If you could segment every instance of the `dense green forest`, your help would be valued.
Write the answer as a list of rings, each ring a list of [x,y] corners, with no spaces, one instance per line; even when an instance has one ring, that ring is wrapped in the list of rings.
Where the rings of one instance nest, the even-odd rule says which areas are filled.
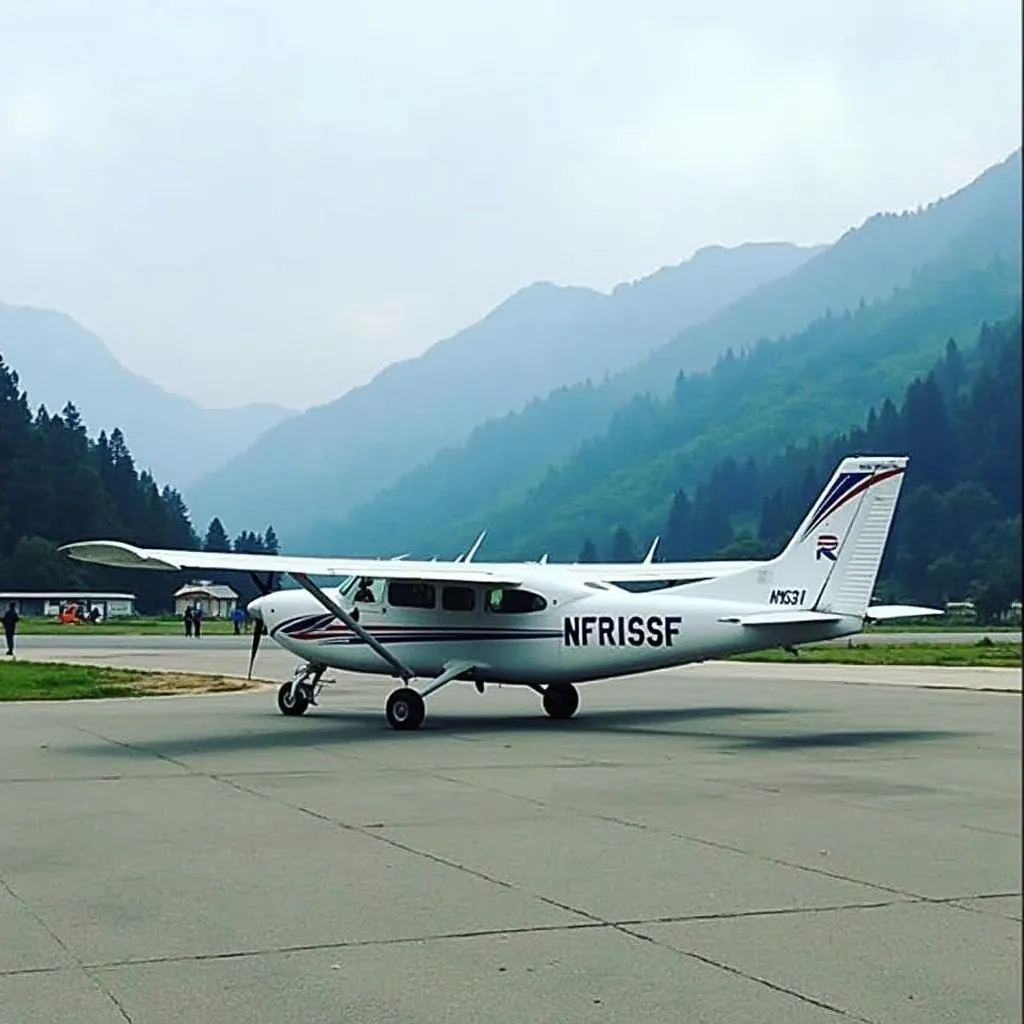
[[[277,541],[272,526],[261,535],[245,529],[231,544],[219,520],[213,520],[202,542],[195,532],[180,494],[168,485],[160,488],[149,472],[138,470],[120,428],[91,438],[75,406],[69,402],[59,414],[51,414],[42,406],[33,414],[16,372],[0,358],[0,590],[99,589],[137,594],[137,608],[150,612],[169,611],[172,592],[189,578],[182,574],[107,569],[72,562],[56,550],[60,544],[89,538],[115,538],[147,546],[194,549],[277,552]],[[256,593],[251,581],[230,579],[245,597]]]
[[[879,599],[942,605],[950,600],[974,600],[980,616],[990,621],[1021,595],[1021,405],[1021,321],[1019,316],[982,327],[967,357],[951,338],[943,356],[925,377],[914,377],[899,408],[888,399],[868,412],[864,426],[825,440],[816,437],[764,460],[726,458],[718,461],[696,488],[677,490],[662,531],[659,559],[665,561],[723,558],[755,559],[770,557],[782,549],[841,458],[849,454],[909,454],[910,464],[878,586]],[[631,561],[642,556],[626,526],[617,527],[602,552],[590,539],[584,541],[579,560]]]
[[[535,558],[547,550],[555,560],[576,557],[581,536],[607,536],[619,523],[648,538],[660,532],[676,488],[696,485],[723,456],[766,458],[779,448],[856,423],[869,406],[899,395],[913,375],[926,372],[951,335],[968,349],[980,323],[1013,314],[1021,301],[1019,238],[1015,250],[978,265],[957,253],[920,270],[909,285],[884,300],[822,317],[799,334],[773,341],[765,339],[741,352],[728,351],[709,372],[679,375],[665,400],[642,393],[622,406],[607,427],[576,446],[572,456],[544,469],[543,445],[531,443],[522,449],[519,435],[508,435],[509,444],[479,444],[438,460],[409,478],[404,487],[383,495],[351,515],[331,548],[362,554],[412,553],[450,558],[483,529],[488,529],[487,557]],[[553,421],[537,426],[555,433],[564,428]],[[574,410],[569,391],[562,404],[570,418]],[[489,428],[497,442],[504,420]],[[578,423],[571,419],[565,429],[577,430]],[[526,473],[533,486],[522,485]]]

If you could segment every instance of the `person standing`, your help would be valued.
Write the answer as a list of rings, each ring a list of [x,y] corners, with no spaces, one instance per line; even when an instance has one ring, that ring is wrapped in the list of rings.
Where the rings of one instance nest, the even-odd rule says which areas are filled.
[[[193,628],[193,610],[191,605],[187,605],[184,611],[183,616],[184,629],[186,637],[191,637]]]
[[[193,616],[193,626],[195,638],[200,638],[203,615],[203,611],[201,605],[197,603],[194,609]]]
[[[14,657],[14,642],[17,623],[21,620],[16,608],[15,603],[11,601],[2,618],[7,648],[6,656]]]

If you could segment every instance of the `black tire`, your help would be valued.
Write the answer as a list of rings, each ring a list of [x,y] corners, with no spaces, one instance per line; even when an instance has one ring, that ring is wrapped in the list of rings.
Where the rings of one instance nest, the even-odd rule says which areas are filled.
[[[422,696],[415,690],[404,686],[394,691],[389,695],[386,705],[386,716],[389,723],[395,730],[405,731],[418,729],[423,723],[425,716],[425,703]]]
[[[279,709],[282,714],[291,716],[302,715],[309,708],[310,698],[308,688],[304,686],[297,686],[293,700],[291,696],[292,683],[285,683],[279,689],[277,699]]]
[[[577,689],[571,684],[548,685],[543,696],[543,705],[546,712],[552,719],[568,719],[574,715],[579,705],[579,695]]]

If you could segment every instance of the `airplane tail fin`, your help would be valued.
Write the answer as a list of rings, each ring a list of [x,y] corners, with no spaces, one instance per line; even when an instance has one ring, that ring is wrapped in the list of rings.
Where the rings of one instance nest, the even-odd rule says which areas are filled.
[[[887,541],[909,458],[905,457],[871,457],[844,458],[783,551],[765,564],[686,587],[687,592],[778,607],[780,611],[811,611],[836,615],[865,617]]]

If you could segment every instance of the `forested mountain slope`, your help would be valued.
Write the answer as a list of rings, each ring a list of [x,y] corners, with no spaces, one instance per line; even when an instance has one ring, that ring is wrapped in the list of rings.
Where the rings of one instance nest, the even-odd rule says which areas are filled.
[[[171,594],[188,579],[186,574],[110,569],[73,562],[57,551],[59,545],[78,540],[104,538],[123,540],[145,546],[196,549],[201,545],[179,492],[170,486],[160,487],[148,470],[139,471],[120,427],[91,438],[79,410],[69,401],[58,415],[41,406],[33,413],[17,373],[0,356],[0,591],[52,591],[90,589],[135,593],[140,612],[166,612],[172,609]],[[264,536],[244,529],[235,540],[234,550],[276,551],[276,539],[271,527]],[[231,551],[232,547],[216,519],[207,533],[204,547]],[[238,581],[233,573],[227,578],[244,597],[256,595],[250,580]]]
[[[784,546],[839,461],[848,454],[908,454],[911,460],[876,592],[878,599],[943,606],[949,600],[974,600],[983,619],[991,620],[1021,594],[1022,413],[1021,320],[1020,315],[985,325],[961,347],[951,338],[929,372],[910,380],[899,405],[887,399],[869,411],[859,427],[785,448],[764,459],[721,459],[693,488],[677,490],[667,518],[660,525],[660,561],[729,558],[770,558]],[[636,558],[639,547],[621,526],[604,549],[624,559]],[[606,554],[588,538],[582,546],[595,559]]]
[[[904,290],[892,300],[907,307],[890,336],[877,338],[876,350],[887,353],[883,368],[861,367],[860,406],[876,398],[870,384],[901,382],[898,360],[915,318],[929,319],[928,304],[942,297],[956,277],[971,298],[963,310],[947,305],[928,325],[941,341],[957,327],[973,328],[985,317],[1006,313],[1005,294],[1020,292],[1012,268],[1019,266],[1021,206],[1020,151],[958,192],[914,214],[876,216],[786,277],[766,286],[684,333],[639,366],[601,383],[564,388],[522,410],[478,427],[463,446],[443,451],[342,519],[322,523],[292,548],[315,553],[387,554],[398,550],[447,556],[463,549],[478,529],[492,529],[488,550],[494,555],[534,557],[548,546],[564,554],[574,549],[581,531],[597,531],[631,517],[630,504],[647,505],[650,523],[662,515],[678,464],[660,472],[653,464],[643,475],[652,477],[638,492],[633,475],[621,481],[622,501],[588,497],[587,491],[608,489],[603,477],[625,468],[633,459],[656,462],[683,444],[701,451],[699,419],[661,423],[659,396],[671,396],[679,371],[712,365],[723,352],[752,347],[799,321],[801,333],[790,349],[798,355],[822,346],[823,372],[829,374],[828,346],[846,331],[868,328],[876,336],[887,313],[869,305],[867,318],[850,329],[846,309],[859,310],[877,295],[890,296],[897,285]],[[706,410],[727,433],[742,413],[728,411],[735,387],[762,385],[741,377],[729,383],[723,406],[717,392]],[[813,396],[814,383],[792,358],[778,371],[791,374],[785,384],[769,383],[780,394]],[[909,343],[903,370],[919,369],[932,353],[919,339]],[[783,424],[798,439],[820,424],[803,422],[807,414],[792,407]],[[987,267],[997,253],[1004,253],[1010,267]],[[826,416],[831,399],[807,400]],[[719,455],[708,438],[703,464]],[[831,314],[805,334],[802,330],[831,307]],[[981,280],[971,284],[968,276],[986,267]],[[921,283],[914,273],[931,264]],[[848,411],[859,395],[849,392]]]
[[[253,439],[294,413],[288,409],[264,402],[223,409],[206,408],[178,394],[174,394],[123,366],[98,335],[61,312],[0,304],[0,355],[18,371],[21,386],[27,391],[33,408],[61,409],[70,401],[93,429],[111,433],[117,426],[131,439],[135,461],[161,479],[172,480],[181,489],[250,445]]]
[[[252,508],[277,524],[283,538],[294,545],[295,532],[324,517],[340,516],[446,445],[461,443],[475,426],[563,385],[622,369],[664,342],[682,326],[696,323],[768,280],[779,279],[820,250],[772,243],[702,249],[687,261],[603,294],[588,288],[538,283],[516,293],[475,324],[436,344],[420,356],[389,365],[366,385],[352,389],[332,403],[311,409],[271,430],[231,461],[186,490],[188,504],[202,521],[216,513],[233,522],[247,519]]]

